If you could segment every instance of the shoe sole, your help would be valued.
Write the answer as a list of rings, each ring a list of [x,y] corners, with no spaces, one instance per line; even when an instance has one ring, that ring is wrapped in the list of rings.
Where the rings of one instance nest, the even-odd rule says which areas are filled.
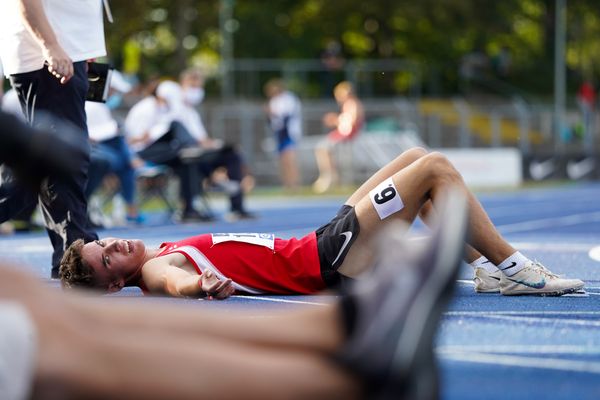
[[[509,293],[501,292],[502,295],[507,296],[529,296],[552,297],[556,297],[577,292],[582,290],[584,286],[580,286],[572,288],[557,291],[549,292],[529,292]]]
[[[474,288],[475,292],[481,294],[487,294],[500,293],[500,289],[480,289]]]

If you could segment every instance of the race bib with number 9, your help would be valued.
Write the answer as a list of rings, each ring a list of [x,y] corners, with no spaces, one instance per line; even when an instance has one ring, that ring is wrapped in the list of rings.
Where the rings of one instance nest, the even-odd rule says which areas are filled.
[[[391,177],[384,181],[375,188],[369,192],[370,199],[381,220],[384,219],[390,215],[403,209],[404,205],[395,186]]]

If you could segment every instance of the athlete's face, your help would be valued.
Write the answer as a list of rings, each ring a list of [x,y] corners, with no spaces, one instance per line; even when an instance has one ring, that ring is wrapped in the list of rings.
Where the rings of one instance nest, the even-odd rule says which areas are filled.
[[[146,249],[144,243],[139,240],[127,240],[115,238],[106,238],[102,240],[98,240],[85,244],[81,251],[81,255],[84,261],[93,269],[96,285],[99,288],[114,292],[119,290],[124,286],[126,282],[136,274],[142,266],[145,260]]]

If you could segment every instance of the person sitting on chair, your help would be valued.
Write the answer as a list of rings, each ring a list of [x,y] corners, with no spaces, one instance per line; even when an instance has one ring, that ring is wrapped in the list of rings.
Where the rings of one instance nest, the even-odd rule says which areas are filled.
[[[180,198],[183,208],[181,215],[181,222],[206,221],[212,220],[212,216],[200,212],[194,208],[193,200],[198,191],[199,184],[195,168],[181,159],[181,151],[186,148],[196,147],[196,141],[182,124],[176,120],[175,116],[181,106],[181,100],[179,86],[174,82],[167,81],[160,83],[151,84],[150,94],[134,105],[130,110],[125,120],[125,130],[127,139],[131,147],[141,159],[147,162],[171,167],[180,181]]]
[[[225,217],[229,220],[252,219],[254,215],[246,210],[244,206],[244,194],[251,189],[254,185],[252,176],[245,171],[247,168],[239,151],[233,146],[209,137],[197,108],[204,98],[204,76],[199,68],[189,68],[181,72],[179,82],[181,87],[183,102],[176,118],[185,126],[188,131],[197,141],[198,145],[201,149],[201,153],[194,157],[200,169],[201,174],[207,177],[212,177],[211,182],[230,196],[230,213]],[[216,170],[224,170],[227,176],[215,176]]]
[[[132,147],[142,159],[157,164],[163,164],[172,167],[180,180],[180,196],[183,204],[182,221],[212,220],[211,214],[203,214],[194,209],[193,200],[200,190],[200,178],[206,171],[208,163],[204,157],[205,151],[199,144],[198,140],[191,134],[182,121],[185,106],[180,85],[172,81],[162,81],[151,94],[133,106],[129,112],[125,121],[125,125],[128,138]],[[231,194],[230,199],[232,212],[242,215],[247,214],[243,202],[243,193],[236,187],[236,192]]]

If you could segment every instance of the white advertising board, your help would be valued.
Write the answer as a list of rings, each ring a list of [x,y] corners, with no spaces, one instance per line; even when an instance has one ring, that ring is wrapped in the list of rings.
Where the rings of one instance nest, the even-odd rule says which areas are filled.
[[[498,149],[484,148],[475,148],[471,149],[437,149],[447,157],[462,175],[468,186],[480,188],[505,187],[515,187],[520,186],[523,180],[522,167],[522,156],[519,150],[514,148],[502,148]]]

